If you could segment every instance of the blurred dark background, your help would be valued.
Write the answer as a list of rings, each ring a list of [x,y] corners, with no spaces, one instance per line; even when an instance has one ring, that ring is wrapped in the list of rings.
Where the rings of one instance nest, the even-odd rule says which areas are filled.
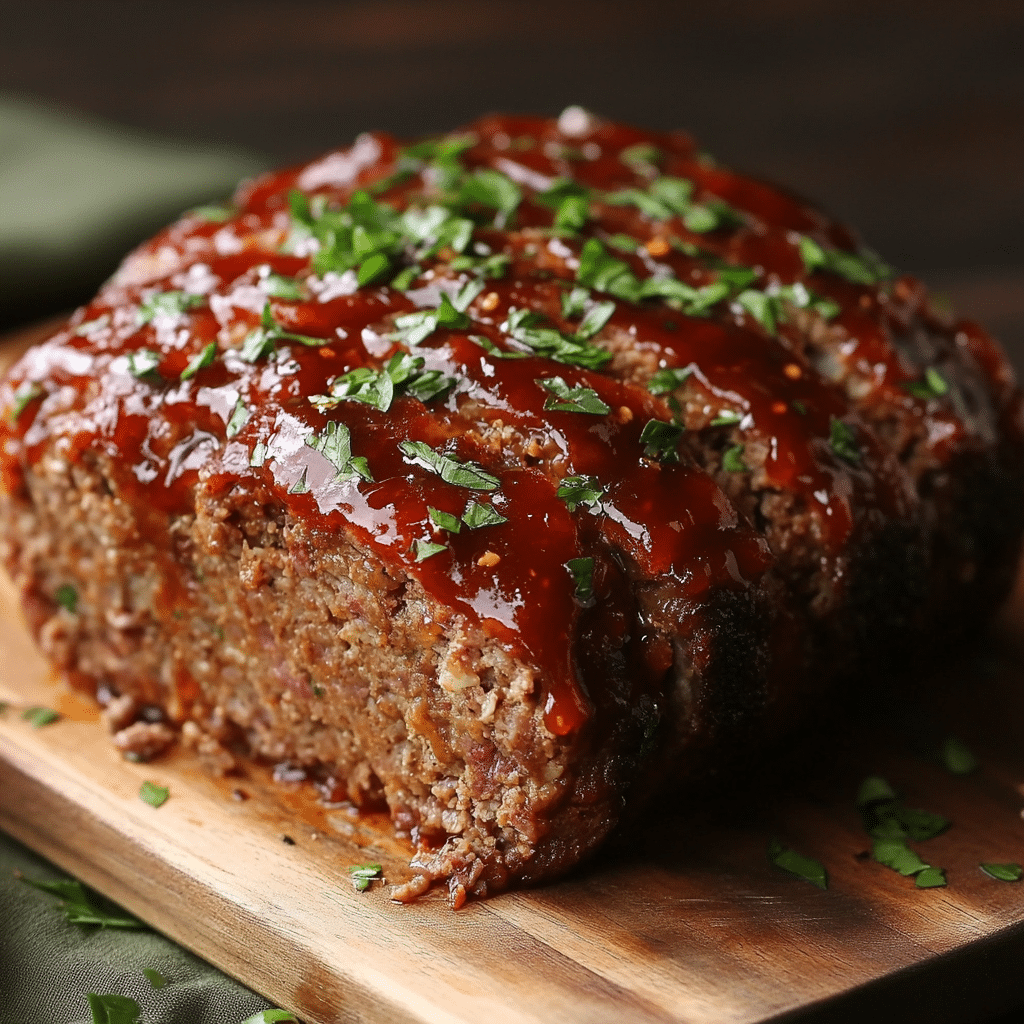
[[[1021,296],[1024,284],[1024,4],[1017,0],[842,2],[826,0],[727,0],[711,5],[665,0],[522,0],[211,2],[0,2],[0,93],[34,98],[186,144],[236,147],[269,164],[302,160],[372,127],[408,136],[451,127],[491,109],[555,112],[577,102],[606,115],[658,127],[686,127],[723,162],[790,186],[857,226],[866,240],[890,261],[976,305],[1023,351]],[[87,294],[97,281],[78,281],[74,297],[60,291],[0,312],[7,327]]]

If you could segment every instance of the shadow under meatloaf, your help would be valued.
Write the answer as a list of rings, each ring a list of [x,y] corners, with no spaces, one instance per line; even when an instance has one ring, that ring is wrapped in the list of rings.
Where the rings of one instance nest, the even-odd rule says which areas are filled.
[[[973,630],[1007,590],[1020,541],[1022,402],[1005,358],[980,328],[939,314],[913,278],[894,278],[841,227],[793,198],[712,164],[682,135],[616,127],[575,110],[556,120],[489,117],[462,134],[403,150],[386,136],[363,136],[352,149],[243,185],[229,210],[190,214],[132,255],[91,305],[15,368],[4,386],[3,551],[44,649],[57,664],[108,702],[105,716],[128,755],[152,757],[180,733],[221,771],[245,753],[301,768],[360,807],[386,801],[397,827],[415,841],[417,878],[396,894],[405,900],[446,879],[454,902],[559,875],[593,850],[629,809],[732,763],[846,690],[946,635]]]

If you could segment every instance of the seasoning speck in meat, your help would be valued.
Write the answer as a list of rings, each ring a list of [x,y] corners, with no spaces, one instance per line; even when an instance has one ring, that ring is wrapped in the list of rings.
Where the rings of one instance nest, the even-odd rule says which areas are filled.
[[[630,805],[706,771],[800,715],[840,675],[892,661],[930,636],[979,623],[1007,590],[1019,541],[1022,458],[1021,398],[1001,349],[975,324],[944,319],[915,279],[896,276],[847,230],[801,200],[707,161],[685,134],[639,131],[570,107],[559,119],[487,117],[463,130],[407,146],[375,133],[311,163],[244,182],[224,213],[191,212],[130,255],[96,298],[15,366],[2,386],[2,551],[43,649],[73,680],[113,699],[106,716],[126,754],[153,757],[178,734],[221,773],[244,751],[359,807],[385,805],[414,848],[415,879],[396,894],[408,900],[443,881],[454,903],[558,876],[598,846]]]

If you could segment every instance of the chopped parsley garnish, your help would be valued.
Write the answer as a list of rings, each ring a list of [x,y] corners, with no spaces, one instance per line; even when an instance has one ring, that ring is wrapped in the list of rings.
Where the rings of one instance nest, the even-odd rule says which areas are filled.
[[[594,305],[585,315],[573,337],[576,341],[584,341],[588,340],[602,330],[616,310],[616,303],[609,301]]]
[[[351,433],[347,426],[337,421],[329,421],[323,431],[306,439],[306,445],[324,456],[333,465],[337,472],[334,479],[337,481],[359,477],[366,481],[372,481],[373,477],[366,458],[362,456],[353,456],[351,448]]]
[[[433,542],[422,539],[416,539],[413,544],[414,558],[415,562],[421,562],[448,549],[445,544]]]
[[[772,298],[763,292],[751,289],[747,289],[739,293],[735,299],[736,303],[762,325],[768,334],[775,335],[777,323],[777,313],[775,304]]]
[[[872,855],[874,860],[906,877],[915,875],[929,867],[926,863],[922,861],[918,854],[907,845],[906,840],[898,838],[876,838],[873,842]]]
[[[506,351],[499,348],[488,338],[482,335],[468,335],[469,339],[482,348],[490,355],[495,358],[504,359],[516,359],[527,358],[529,354],[517,351]]]
[[[978,769],[978,763],[976,757],[963,741],[955,737],[948,737],[943,742],[941,749],[941,756],[942,762],[947,771],[955,775],[970,775]]]
[[[383,869],[380,863],[365,863],[348,867],[356,891],[363,892],[369,889],[372,881],[382,878]]]
[[[468,316],[454,305],[448,295],[444,293],[438,308],[434,310],[420,310],[397,316],[394,322],[396,330],[387,336],[391,340],[400,341],[412,347],[419,344],[440,327],[456,330],[464,330],[469,328],[472,322]]]
[[[980,864],[981,870],[994,879],[1006,882],[1019,882],[1024,875],[1024,868],[1019,864],[1014,862],[1006,863],[995,863],[988,862]]]
[[[399,351],[394,354],[385,366],[379,369],[359,367],[335,378],[330,385],[330,394],[326,396],[312,396],[309,401],[322,411],[335,406],[346,400],[358,401],[384,412],[388,411],[396,395],[406,393],[425,403],[449,391],[457,382],[454,377],[444,375],[440,370],[423,371],[424,358]]]
[[[916,888],[926,888],[945,887],[947,884],[945,869],[928,866],[916,874],[915,881]]]
[[[553,328],[539,326],[544,320],[542,315],[528,310],[511,308],[501,328],[515,340],[529,347],[534,351],[555,361],[570,365],[577,365],[592,369],[599,369],[612,358],[612,353],[589,343],[564,334]]]
[[[153,968],[143,968],[143,974],[150,983],[151,987],[158,990],[164,987],[168,984],[168,980],[157,970]]]
[[[14,396],[14,401],[9,414],[9,422],[15,423],[30,403],[44,394],[42,387],[36,382],[25,382],[16,389]]]
[[[470,501],[467,506],[462,516],[462,520],[469,529],[476,529],[487,526],[496,525],[506,522],[507,518],[500,513],[491,505]]]
[[[684,427],[675,423],[671,423],[651,418],[642,430],[639,440],[645,445],[644,456],[662,461],[678,461],[679,457],[677,448],[678,443],[684,432]]]
[[[576,279],[579,284],[606,292],[616,297],[632,301],[636,301],[641,296],[641,284],[625,262],[610,255],[599,240],[591,238],[584,245],[580,254]]]
[[[61,717],[59,713],[52,709],[41,706],[32,706],[23,711],[21,718],[30,723],[33,728],[40,728],[58,721]]]
[[[141,349],[128,354],[128,370],[135,378],[152,380],[158,377],[157,369],[160,362],[160,354],[148,349]]]
[[[288,494],[303,494],[308,493],[309,489],[307,479],[308,467],[304,467],[300,476],[292,485],[288,490]]]
[[[162,787],[147,780],[142,783],[139,792],[139,796],[142,801],[155,808],[162,806],[169,797],[169,791],[168,787]]]
[[[945,379],[939,371],[933,367],[928,367],[921,381],[908,382],[904,388],[913,396],[923,400],[938,398],[948,393],[949,386]]]
[[[151,295],[144,300],[140,306],[139,313],[139,326],[150,323],[156,316],[178,316],[189,310],[202,305],[206,302],[205,296],[193,294],[182,291],[169,291]]]
[[[661,156],[661,152],[656,146],[646,143],[639,143],[623,149],[619,155],[619,160],[636,173],[645,174],[657,173],[657,162]]]
[[[884,778],[877,776],[869,776],[862,782],[857,794],[856,801],[858,808],[865,808],[877,803],[885,801],[894,801],[898,798],[891,786]]]
[[[136,1001],[128,997],[116,994],[98,994],[89,992],[86,996],[93,1019],[93,1024],[138,1024],[142,1009]]]
[[[568,560],[565,564],[573,578],[575,586],[575,598],[582,602],[588,602],[593,596],[593,585],[594,559],[590,557],[579,557]]]
[[[406,268],[397,274],[391,282],[391,286],[398,290],[404,291],[408,289],[416,278],[420,276],[422,270],[419,265],[415,264]]]
[[[672,392],[683,384],[693,374],[693,365],[680,368],[664,368],[656,373],[649,381],[647,386],[649,392],[655,395],[660,395]]]
[[[294,277],[289,277],[271,272],[261,279],[260,286],[263,292],[269,296],[286,300],[301,300],[304,296],[304,289],[302,283]]]
[[[634,253],[640,248],[640,243],[632,236],[622,233],[618,233],[605,237],[606,244],[620,251],[628,253]]]
[[[589,201],[585,195],[567,195],[561,201],[556,212],[554,220],[554,228],[559,231],[576,232],[583,228],[589,216]]]
[[[247,362],[254,363],[267,356],[276,349],[276,343],[284,341],[293,341],[307,346],[318,347],[328,344],[328,339],[309,336],[287,331],[274,319],[268,299],[263,308],[260,326],[253,329],[247,334],[239,351],[240,358]]]
[[[581,505],[592,507],[599,504],[605,492],[596,477],[590,476],[576,475],[563,478],[557,489],[556,496],[565,502],[569,512],[573,512]]]
[[[726,450],[723,455],[722,462],[722,468],[729,472],[747,472],[748,468],[743,460],[744,445],[738,444]]]
[[[548,188],[542,192],[537,193],[533,198],[536,202],[556,210],[560,208],[566,199],[573,198],[586,200],[589,196],[589,190],[577,181],[564,178],[556,178]]]
[[[22,876],[22,880],[37,889],[59,898],[64,901],[61,909],[67,921],[74,924],[127,929],[142,929],[146,927],[142,922],[122,911],[85,888],[80,882],[70,879],[50,881],[35,880]]]
[[[236,212],[233,206],[225,204],[205,204],[186,211],[187,215],[210,222],[218,223],[230,219]]]
[[[833,453],[839,458],[852,465],[858,464],[862,457],[854,429],[843,421],[832,415],[830,422],[830,432],[829,445]]]
[[[769,841],[767,852],[769,861],[775,866],[824,890],[828,889],[828,878],[826,869],[819,861],[796,851],[782,844],[776,837]]]
[[[192,356],[183,370],[180,375],[180,380],[183,381],[187,380],[194,376],[198,371],[212,364],[216,357],[217,349],[217,342],[211,341],[198,353]]]
[[[709,425],[713,427],[728,426],[732,426],[741,422],[743,418],[742,414],[736,411],[722,410],[715,418],[711,420]]]
[[[411,464],[417,464],[438,475],[443,480],[453,485],[475,490],[491,491],[500,486],[500,480],[476,464],[436,451],[423,441],[404,441],[399,444],[400,449]]]
[[[54,599],[57,604],[69,612],[73,614],[77,612],[78,598],[78,593],[75,587],[69,584],[63,584],[58,588],[54,594]]]
[[[269,453],[269,447],[266,443],[261,441],[256,443],[250,457],[250,466],[255,467],[263,466]]]
[[[226,424],[226,437],[230,439],[238,434],[248,421],[249,417],[249,410],[241,394],[237,400],[229,418]]]
[[[561,303],[563,317],[567,319],[574,319],[583,315],[586,311],[587,303],[590,297],[589,289],[577,286],[562,294]]]
[[[499,279],[505,276],[511,261],[511,257],[501,253],[488,256],[474,256],[463,254],[457,256],[450,262],[449,267],[454,271],[470,271],[485,280],[490,279]]]
[[[462,178],[459,194],[460,201],[466,203],[477,203],[496,210],[495,227],[504,228],[524,197],[521,190],[507,175],[491,168],[480,168]]]
[[[462,525],[461,520],[456,516],[428,505],[427,510],[431,521],[438,527],[451,533],[459,533]]]
[[[800,253],[807,271],[813,272],[819,269],[833,273],[852,283],[867,286],[873,285],[892,276],[893,271],[874,254],[867,251],[853,253],[837,249],[826,249],[808,236],[802,236],[799,246]]]
[[[545,400],[544,409],[548,411],[561,411],[599,415],[606,415],[612,410],[598,395],[596,391],[581,385],[572,387],[560,376],[539,379],[534,382],[550,393],[550,397]]]

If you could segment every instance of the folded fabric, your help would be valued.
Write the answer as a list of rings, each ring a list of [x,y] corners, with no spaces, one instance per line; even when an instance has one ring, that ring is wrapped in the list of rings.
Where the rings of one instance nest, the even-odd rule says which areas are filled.
[[[126,251],[189,206],[228,196],[238,181],[265,167],[263,158],[231,149],[205,147],[161,139],[42,105],[31,100],[0,94],[0,327],[7,327],[85,299],[114,268]]]

